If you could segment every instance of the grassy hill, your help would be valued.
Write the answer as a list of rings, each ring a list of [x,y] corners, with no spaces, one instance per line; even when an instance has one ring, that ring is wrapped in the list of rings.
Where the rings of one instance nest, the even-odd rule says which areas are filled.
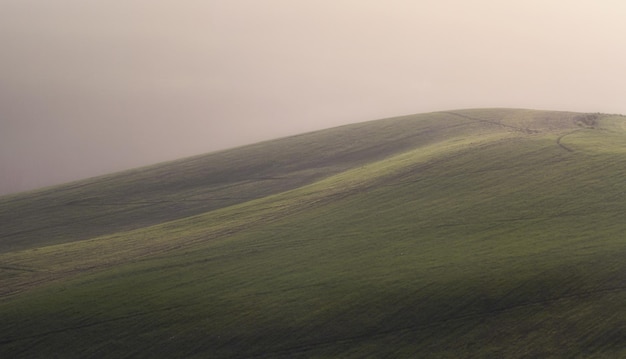
[[[0,198],[0,357],[48,358],[131,357],[263,358],[498,357],[516,358],[553,357],[626,358],[626,228],[626,118],[621,116],[506,109],[483,109],[424,114],[355,124],[291,137],[40,190]]]

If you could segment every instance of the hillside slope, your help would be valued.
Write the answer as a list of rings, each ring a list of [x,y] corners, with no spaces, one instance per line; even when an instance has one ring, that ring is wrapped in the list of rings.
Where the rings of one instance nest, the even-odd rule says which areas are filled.
[[[626,357],[626,244],[624,240],[626,204],[626,121],[624,117],[541,111],[494,109],[425,114],[357,124],[249,146],[44,190],[1,198],[0,210],[2,222],[0,268],[0,355],[4,357],[213,357],[217,358],[372,357]]]
[[[523,110],[477,111],[424,114],[356,124],[305,134],[138,169],[31,192],[0,198],[0,252],[85,239],[100,235],[138,228],[182,218],[296,188],[328,176],[400,153],[446,139],[494,131],[566,131],[576,126],[570,113],[551,113]],[[549,121],[543,122],[544,116],[550,116]]]

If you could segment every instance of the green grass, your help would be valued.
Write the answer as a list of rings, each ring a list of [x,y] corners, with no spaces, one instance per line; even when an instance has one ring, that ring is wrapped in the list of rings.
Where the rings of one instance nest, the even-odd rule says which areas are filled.
[[[0,221],[4,224],[0,228],[0,252],[10,251],[86,239],[101,235],[139,228],[206,212],[293,189],[331,175],[435,141],[447,134],[453,135],[470,131],[477,126],[461,118],[440,120],[444,115],[432,114],[350,125],[252,145],[92,179],[58,187],[5,197],[0,208]],[[433,131],[438,133],[437,138],[430,138]]]
[[[0,260],[0,357],[61,358],[116,357],[307,358],[418,357],[449,358],[514,358],[549,357],[613,358],[626,356],[626,221],[626,195],[625,118],[595,114],[592,126],[575,113],[498,109],[426,114],[346,126],[40,191],[2,198],[0,210],[20,220],[12,223],[11,236],[2,237]],[[180,198],[204,198],[209,194],[245,196],[174,215]],[[136,208],[128,204],[114,210],[102,203],[118,201],[129,193],[135,201],[169,198],[171,202]],[[96,198],[77,215],[66,202]],[[294,179],[271,185],[268,177]],[[51,210],[59,211],[57,219],[46,219]],[[73,219],[90,220],[89,224],[75,224]],[[114,224],[120,217],[128,217],[127,223]]]

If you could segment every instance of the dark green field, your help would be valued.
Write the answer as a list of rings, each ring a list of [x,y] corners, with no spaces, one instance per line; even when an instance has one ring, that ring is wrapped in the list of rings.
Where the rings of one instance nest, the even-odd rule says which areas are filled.
[[[626,116],[502,109],[487,109],[432,113],[355,124],[252,145],[26,193],[0,197],[0,358],[505,358],[626,358]]]

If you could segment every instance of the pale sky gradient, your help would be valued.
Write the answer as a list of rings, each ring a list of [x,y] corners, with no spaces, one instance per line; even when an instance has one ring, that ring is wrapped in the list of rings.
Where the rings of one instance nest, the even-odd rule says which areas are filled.
[[[336,125],[407,114],[472,107],[510,107],[616,113],[626,113],[626,1],[618,0],[375,0],[0,0],[0,194],[13,192]]]

